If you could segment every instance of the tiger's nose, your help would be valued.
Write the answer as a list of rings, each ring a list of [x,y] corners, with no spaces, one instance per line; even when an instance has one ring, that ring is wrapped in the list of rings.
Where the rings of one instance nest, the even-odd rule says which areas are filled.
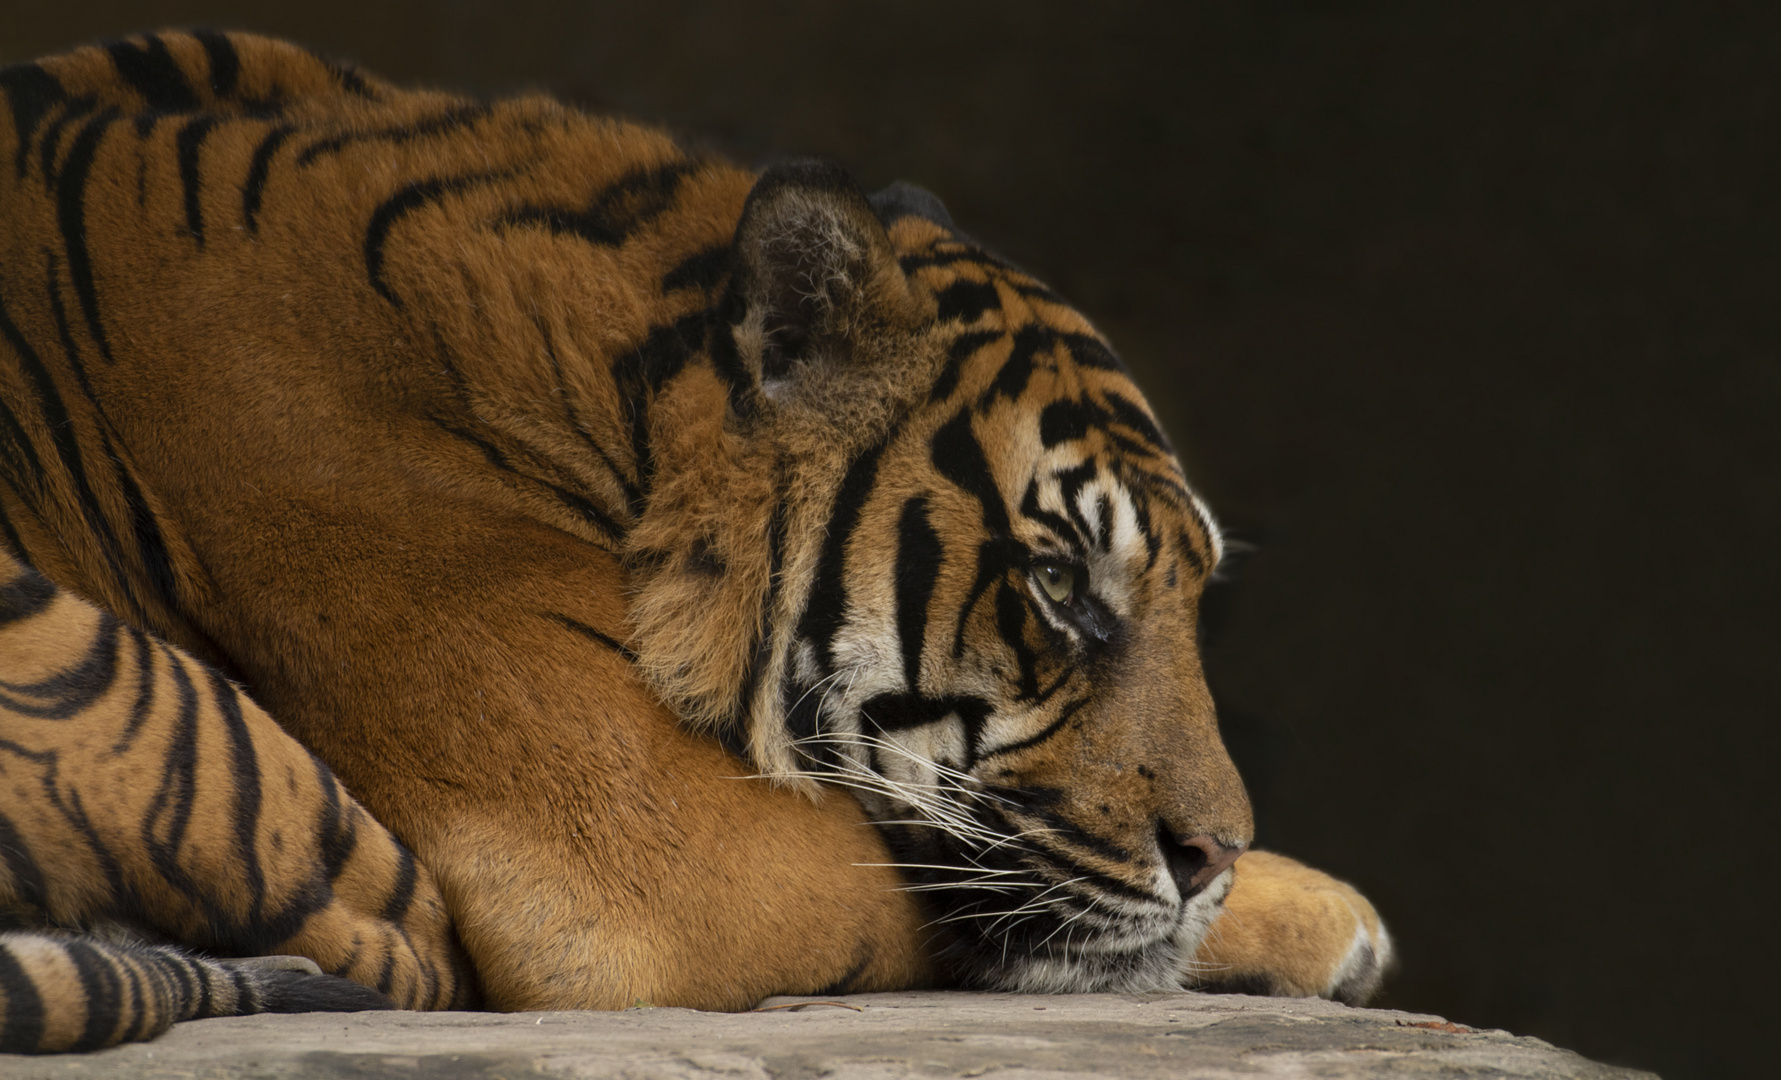
[[[1166,864],[1183,900],[1190,899],[1236,861],[1246,851],[1246,845],[1227,846],[1209,835],[1198,835],[1186,840],[1176,840],[1165,827],[1159,831],[1158,841]]]

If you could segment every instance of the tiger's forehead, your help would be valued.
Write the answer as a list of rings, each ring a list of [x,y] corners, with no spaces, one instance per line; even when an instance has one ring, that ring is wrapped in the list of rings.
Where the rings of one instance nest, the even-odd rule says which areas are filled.
[[[1108,344],[1081,313],[1043,284],[931,222],[905,218],[891,231],[905,272],[935,299],[937,330],[949,337],[945,360],[928,400],[949,417],[966,412],[999,488],[1018,502],[1028,486],[1052,487],[1059,476],[1096,473],[1138,498],[1145,532],[1167,529],[1194,561],[1209,569],[1222,555],[1222,540],[1203,502],[1191,491],[1172,449],[1145,400]]]

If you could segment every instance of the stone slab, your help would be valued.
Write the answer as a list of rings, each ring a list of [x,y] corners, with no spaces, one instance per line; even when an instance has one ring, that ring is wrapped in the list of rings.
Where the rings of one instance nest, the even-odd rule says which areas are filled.
[[[1349,1008],[1325,1001],[1200,994],[1039,996],[934,992],[862,995],[832,999],[772,999],[753,1013],[727,1014],[644,1007],[620,1012],[315,1014],[218,1019],[184,1023],[159,1040],[81,1056],[0,1058],[3,1080],[297,1080],[368,1080],[375,1077],[417,1077],[429,1080],[806,1080],[981,1077],[1008,1080],[1087,1078],[1415,1077],[1421,1080],[1485,1077],[1650,1080],[1652,1074],[1598,1064],[1534,1038],[1468,1029],[1429,1015]]]

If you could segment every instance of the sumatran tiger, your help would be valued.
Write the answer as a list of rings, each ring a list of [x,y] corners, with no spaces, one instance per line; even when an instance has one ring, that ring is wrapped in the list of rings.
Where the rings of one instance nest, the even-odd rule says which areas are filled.
[[[757,173],[683,150],[663,132],[581,113],[541,95],[489,103],[396,88],[293,46],[244,34],[152,35],[0,70],[0,913],[0,1022],[7,1051],[82,1049],[150,1036],[178,1018],[273,1009],[747,1007],[767,995],[946,985],[1036,991],[1216,988],[1365,1000],[1390,956],[1382,923],[1356,891],[1290,860],[1253,851],[1250,804],[1219,738],[1195,643],[1198,598],[1221,558],[1221,535],[1112,350],[1080,313],[956,228],[934,196],[902,184],[869,198],[837,166],[803,161]]]

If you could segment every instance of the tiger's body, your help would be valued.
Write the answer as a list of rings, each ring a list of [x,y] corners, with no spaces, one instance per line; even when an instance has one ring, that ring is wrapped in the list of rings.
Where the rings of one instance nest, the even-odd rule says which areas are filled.
[[[397,90],[276,41],[202,33],[152,36],[0,71],[11,127],[0,128],[0,546],[0,906],[20,925],[84,932],[111,926],[221,956],[292,952],[410,1007],[745,1007],[767,994],[885,989],[939,982],[1040,990],[1145,989],[1196,983],[1363,999],[1390,954],[1378,917],[1351,888],[1278,857],[1251,852],[1248,801],[1219,741],[1194,646],[1195,605],[1220,541],[1135,389],[1091,326],[1050,292],[958,234],[931,195],[899,186],[869,202],[832,166],[750,171],[685,154],[664,135],[529,97],[489,104]],[[131,987],[193,983],[175,974],[98,977],[56,937],[0,938],[6,1048],[48,1050],[118,1041],[213,1005],[154,1007]],[[83,979],[88,1020],[29,1026],[30,1011]],[[280,1004],[250,988],[237,1011]]]

